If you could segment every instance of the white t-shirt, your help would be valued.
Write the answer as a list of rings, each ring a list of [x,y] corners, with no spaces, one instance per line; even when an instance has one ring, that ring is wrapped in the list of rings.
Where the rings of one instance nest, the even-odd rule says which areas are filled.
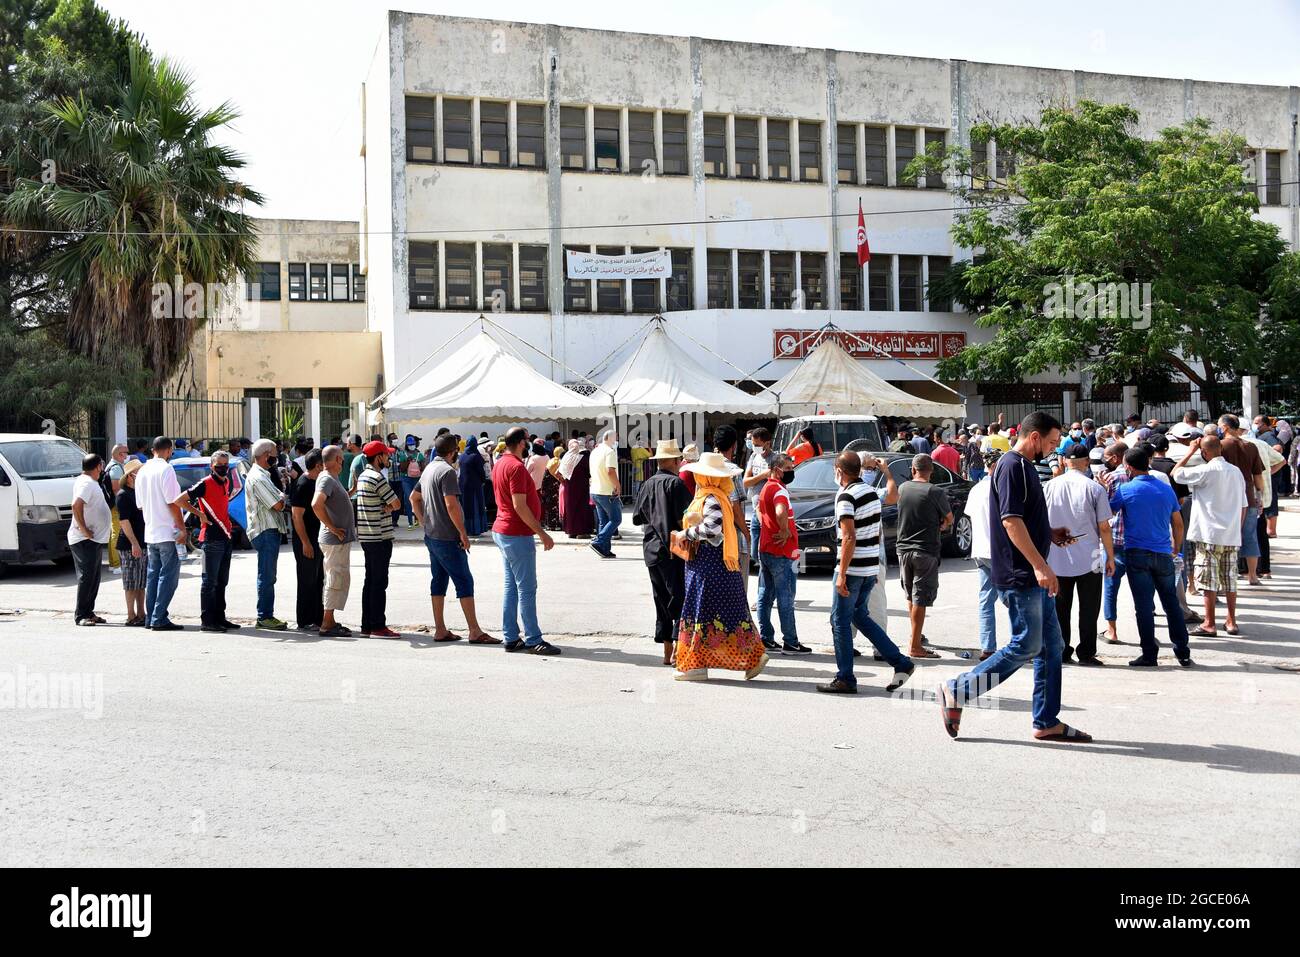
[[[90,540],[103,544],[108,542],[111,528],[112,516],[100,485],[88,475],[82,474],[76,478],[73,488],[73,504],[79,499],[83,502],[83,518],[86,526],[91,534]],[[74,518],[69,527],[66,538],[71,545],[88,540]]]
[[[964,511],[971,521],[972,531],[972,539],[971,558],[976,559],[983,559],[991,561],[990,494],[992,481],[987,475],[970,489]]]
[[[1217,456],[1199,467],[1188,466],[1173,469],[1173,479],[1189,487],[1192,503],[1187,538],[1193,542],[1237,547],[1241,540],[1242,509],[1248,506],[1245,482],[1240,470],[1221,456]]]
[[[176,533],[175,519],[169,504],[180,495],[180,489],[174,469],[166,460],[154,456],[137,472],[136,485],[136,499],[145,519],[145,544],[161,544],[175,541]]]
[[[604,443],[598,443],[591,453],[589,459],[589,464],[591,480],[591,494],[596,495],[614,495],[614,484],[608,473],[608,469],[614,469],[616,474],[618,465],[617,449]]]

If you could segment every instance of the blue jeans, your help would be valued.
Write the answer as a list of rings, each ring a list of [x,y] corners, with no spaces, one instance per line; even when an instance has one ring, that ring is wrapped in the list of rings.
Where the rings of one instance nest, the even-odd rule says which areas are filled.
[[[619,529],[622,516],[621,499],[615,495],[592,495],[597,512],[599,529],[593,541],[594,545],[601,551],[610,551],[613,536]]]
[[[474,582],[470,569],[466,552],[458,541],[436,540],[425,535],[424,540],[429,555],[431,572],[430,595],[434,597],[446,597],[449,583],[454,583],[458,599],[472,598],[474,594]]]
[[[795,560],[776,554],[760,553],[757,610],[761,634],[765,642],[773,641],[775,634],[771,618],[772,605],[776,604],[780,620],[783,642],[787,648],[798,646],[794,608],[797,579]]]
[[[876,576],[860,576],[848,575],[847,579],[848,597],[841,596],[833,583],[831,621],[838,679],[855,688],[857,683],[853,670],[853,633],[855,626],[897,672],[910,672],[915,666],[890,639],[882,627],[870,617],[868,609],[869,596],[877,581]]]
[[[1032,659],[1034,671],[1033,698],[1033,728],[1049,729],[1059,722],[1062,676],[1063,641],[1056,612],[1055,601],[1043,587],[1032,586],[1025,588],[998,588],[999,598],[1009,611],[1012,636],[1005,646],[948,685],[958,706],[963,706],[985,692],[997,687]]]
[[[1181,659],[1190,656],[1189,638],[1183,613],[1178,598],[1172,554],[1125,548],[1125,559],[1130,586],[1133,596],[1143,658],[1154,660],[1158,653],[1158,644],[1155,637],[1154,600],[1158,593],[1164,611],[1171,641],[1176,656]]]
[[[281,544],[281,536],[278,529],[271,528],[260,533],[250,541],[257,554],[257,571],[256,578],[257,600],[257,620],[274,618],[275,585],[277,577],[278,558]]]
[[[1117,607],[1116,602],[1121,579],[1125,576],[1126,566],[1123,556],[1125,551],[1122,547],[1114,548],[1114,575],[1109,577],[1105,578],[1103,592],[1103,618],[1108,622],[1117,622]]]
[[[1260,508],[1247,508],[1242,526],[1242,541],[1239,554],[1240,559],[1258,558],[1262,555],[1258,537],[1258,521],[1260,513]]]
[[[413,478],[406,475],[402,475],[400,486],[401,514],[410,522],[414,520],[413,511],[411,505],[411,493],[419,485],[419,478]]]
[[[993,585],[991,575],[991,564],[989,559],[976,558],[975,561],[979,577],[979,589],[977,603],[978,617],[978,635],[981,651],[996,651],[996,606],[998,599],[997,589]]]
[[[986,471],[984,468],[969,467],[969,481],[972,483],[976,483],[984,478]]]
[[[493,537],[501,554],[504,568],[504,589],[502,615],[504,640],[509,644],[520,638],[519,618],[522,617],[525,643],[529,648],[541,644],[543,639],[536,612],[536,543],[533,535],[509,535],[493,532]]]
[[[171,623],[168,614],[169,604],[177,588],[179,576],[179,561],[174,541],[147,544],[147,572],[145,601],[147,625],[152,626]]]
[[[750,553],[752,562],[757,563],[761,561],[760,557],[759,548],[761,533],[761,523],[756,500],[753,503],[753,509],[750,520],[749,525],[751,535],[750,548]]]

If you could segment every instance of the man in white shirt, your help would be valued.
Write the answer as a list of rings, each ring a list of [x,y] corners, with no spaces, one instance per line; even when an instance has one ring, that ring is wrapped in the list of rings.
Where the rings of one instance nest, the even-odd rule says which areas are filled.
[[[181,510],[173,501],[180,495],[179,483],[169,460],[173,451],[172,439],[159,435],[152,442],[153,456],[136,474],[136,500],[145,520],[145,540],[148,556],[145,602],[146,610],[146,627],[160,631],[180,630],[182,626],[172,623],[168,616],[169,605],[178,584],[179,566],[176,544],[185,544],[187,535]]]
[[[1223,457],[1221,441],[1211,435],[1193,441],[1172,472],[1173,479],[1188,487],[1191,495],[1191,515],[1187,536],[1196,544],[1194,564],[1195,581],[1204,598],[1204,621],[1192,634],[1204,636],[1216,636],[1215,614],[1217,593],[1224,592],[1226,601],[1225,631],[1231,635],[1239,634],[1236,619],[1237,566],[1242,527],[1249,505],[1244,478],[1240,469]],[[1198,454],[1204,461],[1204,465],[1194,466],[1187,464]]]
[[[995,449],[989,449],[981,455],[984,466],[981,479],[970,490],[964,510],[972,525],[972,545],[971,556],[976,565],[979,577],[979,591],[977,603],[978,633],[981,652],[979,661],[988,658],[997,650],[996,635],[996,610],[998,594],[991,577],[990,508],[991,473],[1002,453]]]
[[[101,580],[103,546],[108,542],[112,523],[112,515],[100,483],[103,466],[102,459],[96,453],[83,457],[82,472],[73,484],[72,519],[67,535],[77,577],[75,623],[80,626],[91,626],[105,623],[105,619],[95,615],[94,608]]]
[[[621,486],[618,475],[617,435],[613,429],[603,431],[599,442],[592,451],[589,458],[591,492],[599,520],[599,529],[589,547],[605,559],[613,558],[612,539],[619,529],[622,517],[621,498]]]
[[[1070,642],[1072,610],[1076,591],[1079,599],[1077,657],[1079,665],[1101,666],[1103,662],[1096,657],[1097,621],[1102,602],[1104,577],[1114,574],[1114,554],[1110,522],[1112,515],[1106,488],[1090,476],[1089,450],[1083,442],[1074,442],[1065,448],[1060,457],[1064,470],[1056,479],[1043,485],[1050,527],[1067,529],[1071,536],[1065,545],[1052,544],[1047,557],[1049,566],[1057,576],[1059,588],[1055,598],[1056,612],[1063,639],[1062,661],[1070,661],[1075,654]]]

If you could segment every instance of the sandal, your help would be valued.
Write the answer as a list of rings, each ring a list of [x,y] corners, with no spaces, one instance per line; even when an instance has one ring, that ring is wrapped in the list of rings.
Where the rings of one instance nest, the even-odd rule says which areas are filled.
[[[937,659],[943,657],[939,654],[929,649],[923,649],[922,653],[914,654],[909,653],[908,657],[915,659]]]
[[[468,641],[469,644],[485,645],[496,645],[502,643],[502,639],[494,637],[484,631],[478,635],[471,637]]]
[[[949,688],[945,682],[939,686],[936,697],[940,707],[944,726],[950,738],[957,739],[962,709],[950,700]]]
[[[1104,630],[1098,633],[1098,638],[1103,640],[1111,644],[1120,644],[1121,642],[1118,637],[1112,638],[1109,635],[1107,631]]]
[[[1092,736],[1068,725],[1063,725],[1063,730],[1044,735],[1034,734],[1035,740],[1044,741],[1057,741],[1067,743],[1091,743],[1093,740]]]
[[[431,640],[436,643],[454,642],[462,640],[460,636],[449,632],[448,634],[442,637],[436,637]]]
[[[1225,633],[1231,636],[1238,636],[1241,634],[1240,629],[1234,626],[1225,628]]]
[[[1203,625],[1202,625],[1188,632],[1192,635],[1202,637],[1217,637],[1217,629],[1208,629]]]

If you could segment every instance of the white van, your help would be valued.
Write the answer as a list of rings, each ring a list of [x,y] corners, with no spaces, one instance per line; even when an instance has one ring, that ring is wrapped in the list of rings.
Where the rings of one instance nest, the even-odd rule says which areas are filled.
[[[60,562],[71,559],[66,536],[72,517],[71,503],[74,480],[81,474],[81,464],[86,452],[74,442],[61,436],[41,434],[0,433],[0,572],[7,564],[24,564],[45,560]]]
[[[885,451],[876,415],[827,414],[802,416],[781,420],[774,435],[774,447],[783,451],[789,448],[801,431],[809,427],[825,453],[843,451],[853,440],[860,443],[854,447],[874,451]]]

